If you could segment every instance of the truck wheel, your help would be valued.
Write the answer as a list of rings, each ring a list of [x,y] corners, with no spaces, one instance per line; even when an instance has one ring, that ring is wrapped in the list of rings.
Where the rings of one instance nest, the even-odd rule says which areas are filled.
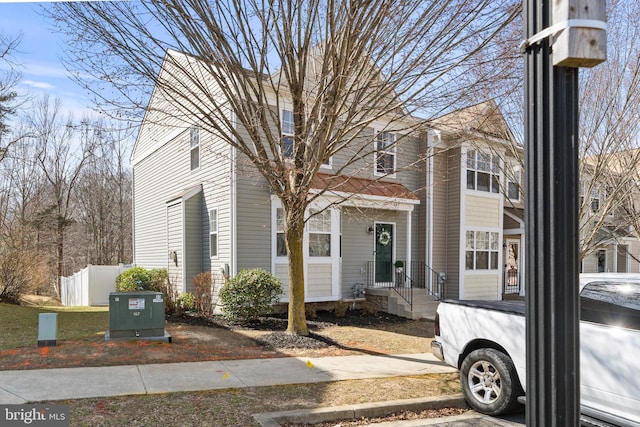
[[[482,413],[493,416],[512,412],[518,404],[517,399],[521,392],[521,388],[515,368],[510,358],[500,351],[493,349],[479,349],[470,353],[464,360],[461,366],[461,383],[465,398],[471,407]]]

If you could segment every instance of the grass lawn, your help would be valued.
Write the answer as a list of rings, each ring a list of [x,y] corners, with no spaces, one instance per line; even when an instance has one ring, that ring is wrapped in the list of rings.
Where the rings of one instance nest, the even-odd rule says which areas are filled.
[[[36,345],[38,336],[38,318],[40,313],[58,313],[58,340],[82,340],[95,337],[99,335],[103,336],[108,326],[108,307],[73,307],[51,306],[23,306],[0,303],[0,325],[4,325],[0,334],[0,350],[6,350],[20,347]]]
[[[90,399],[59,402],[70,405],[70,421],[72,426],[183,426],[242,427],[258,426],[251,416],[255,413],[337,406],[361,403],[457,394],[461,392],[457,374],[432,374],[416,376],[342,381],[337,382],[233,389],[196,392]]]
[[[220,327],[168,322],[167,327],[174,339],[171,344],[124,341],[104,342],[104,334],[108,326],[108,307],[17,306],[0,303],[0,369],[34,369],[52,367],[99,366],[130,364],[294,356],[314,357],[357,354],[382,354],[419,353],[429,351],[429,343],[433,333],[433,324],[421,321],[392,322],[372,326],[342,325],[323,326],[315,332],[335,342],[336,346],[318,350],[270,349],[256,344],[255,338],[270,331],[244,329],[232,330]],[[327,383],[233,389],[197,392],[87,399],[59,402],[70,405],[71,426],[121,426],[125,425],[148,426],[168,425],[183,426],[256,426],[252,418],[253,413],[331,406],[419,397],[447,395],[461,393],[457,373],[344,381]],[[58,313],[58,347],[37,348],[38,314],[44,312]]]

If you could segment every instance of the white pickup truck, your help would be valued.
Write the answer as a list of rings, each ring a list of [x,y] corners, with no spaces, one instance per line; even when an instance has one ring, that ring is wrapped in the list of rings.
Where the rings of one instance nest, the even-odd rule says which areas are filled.
[[[582,414],[615,425],[640,427],[640,274],[602,274],[580,276],[580,398]],[[432,343],[432,351],[435,356],[460,370],[461,383],[466,400],[475,410],[492,416],[511,412],[517,408],[519,396],[524,396],[526,388],[525,379],[526,354],[525,305],[523,301],[444,301],[439,305],[435,322],[435,338]]]

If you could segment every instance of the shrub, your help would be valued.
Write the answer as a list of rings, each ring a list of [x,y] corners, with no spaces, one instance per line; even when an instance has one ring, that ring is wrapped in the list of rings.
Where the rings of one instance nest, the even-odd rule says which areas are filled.
[[[176,311],[177,307],[178,293],[175,287],[172,283],[166,269],[160,268],[158,269],[153,269],[149,271],[150,281],[149,291],[150,290],[162,293],[165,301],[165,311],[168,313],[172,313]]]
[[[176,303],[178,296],[177,292],[171,282],[168,273],[166,269],[154,269],[148,270],[142,267],[132,267],[119,275],[116,279],[116,291],[121,292],[152,291],[162,293],[165,301],[165,311],[172,314],[176,309]]]
[[[278,278],[267,272],[261,269],[255,269],[251,270],[243,270],[236,276],[227,280],[220,292],[223,313],[225,317],[234,320],[255,320],[260,316],[266,314],[271,313],[273,309],[272,304],[277,302],[282,292],[281,282]]]
[[[317,313],[315,305],[306,303],[308,304],[305,304],[305,315],[307,319],[316,319],[317,317]]]
[[[194,291],[194,297],[195,309],[197,313],[203,316],[210,316],[213,312],[212,296],[214,291],[214,281],[213,283],[211,272],[203,272],[193,277]]]
[[[188,292],[186,293],[181,293],[176,300],[177,307],[184,311],[190,311],[194,309],[195,303],[194,294]]]
[[[116,290],[119,292],[132,292],[144,290],[150,290],[151,278],[149,274],[149,271],[142,267],[132,267],[116,277]]]
[[[348,306],[342,301],[337,301],[335,307],[334,312],[336,316],[336,317],[341,318],[345,317],[347,310]]]
[[[378,305],[374,303],[369,301],[365,301],[362,306],[362,310],[363,314],[370,315],[375,315],[379,313],[380,309]]]

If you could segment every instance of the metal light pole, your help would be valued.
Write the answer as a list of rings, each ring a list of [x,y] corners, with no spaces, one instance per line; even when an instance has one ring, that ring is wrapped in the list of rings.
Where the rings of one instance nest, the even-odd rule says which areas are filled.
[[[595,65],[606,59],[606,33],[604,29],[605,0],[524,0],[525,26],[525,112],[526,210],[525,215],[526,245],[527,383],[526,421],[528,426],[545,427],[567,427],[579,425],[579,318],[578,203],[579,199],[578,152],[578,67]]]

